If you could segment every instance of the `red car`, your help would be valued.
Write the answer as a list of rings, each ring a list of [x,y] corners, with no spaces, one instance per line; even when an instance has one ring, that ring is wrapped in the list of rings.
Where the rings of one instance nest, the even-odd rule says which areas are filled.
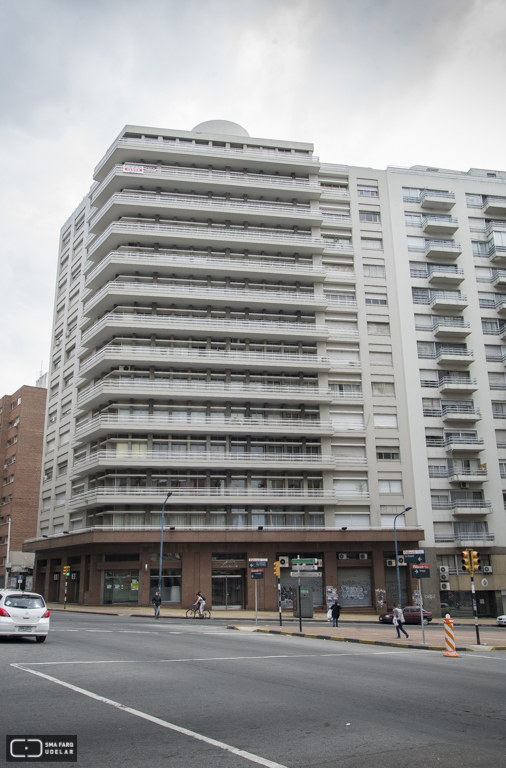
[[[420,607],[408,606],[403,609],[403,613],[406,624],[421,624]],[[383,623],[393,623],[393,611],[388,613],[382,614],[379,617],[379,621]],[[432,612],[426,611],[424,608],[423,614],[424,618],[423,622],[425,626],[432,620],[433,616]]]

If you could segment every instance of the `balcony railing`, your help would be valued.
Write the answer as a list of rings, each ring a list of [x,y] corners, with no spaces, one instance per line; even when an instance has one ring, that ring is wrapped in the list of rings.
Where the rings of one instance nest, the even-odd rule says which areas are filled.
[[[132,346],[124,344],[108,344],[96,353],[81,361],[80,370],[84,372],[98,362],[106,358],[110,358],[121,361],[127,358],[158,361],[176,359],[182,359],[185,363],[208,360],[226,365],[227,362],[248,364],[261,363],[269,364],[281,363],[288,365],[315,366],[330,366],[330,358],[313,354],[248,352],[240,350],[220,350],[194,349],[186,347],[166,347]],[[350,361],[358,366],[360,362]]]
[[[242,319],[224,319],[184,317],[169,315],[156,315],[110,312],[83,332],[81,343],[83,344],[107,326],[118,327],[135,325],[140,328],[144,326],[160,329],[176,328],[187,329],[208,329],[212,331],[222,330],[232,334],[252,332],[259,332],[267,334],[290,334],[326,337],[330,330],[325,326],[312,323],[300,323],[271,321],[253,321]]]
[[[445,510],[445,509],[452,510],[458,508],[489,509],[491,509],[491,501],[487,500],[456,499],[455,499],[450,500],[432,500],[432,509]]]
[[[325,491],[321,489],[308,490],[292,489],[249,489],[210,487],[203,488],[172,488],[172,502],[177,499],[186,500],[203,498],[216,499],[218,504],[227,498],[235,500],[241,499],[246,503],[254,503],[266,498],[286,499],[293,503],[299,503],[304,504],[311,500],[328,501],[333,502],[337,498],[368,498],[368,494],[357,495],[352,493],[338,493],[334,491]],[[109,487],[91,490],[76,494],[70,499],[70,506],[74,508],[87,504],[111,503],[116,499],[129,499],[131,503],[144,503],[152,498],[155,504],[164,499],[168,491],[168,487],[154,488],[125,487],[123,488]]]
[[[495,541],[495,534],[476,531],[474,532],[469,532],[442,534],[435,534],[435,542],[438,543],[452,542],[459,543],[462,541]]]
[[[436,384],[436,386],[442,387],[459,386],[457,387],[466,386],[473,386],[473,387],[477,385],[477,379],[468,377],[458,377],[454,376],[450,377],[445,376],[440,378]]]
[[[481,416],[481,412],[480,408],[476,407],[468,407],[460,405],[445,405],[443,402],[442,407],[442,415],[464,415]]]
[[[444,437],[444,446],[457,445],[484,445],[484,439],[476,437],[469,437],[454,436],[450,437]]]

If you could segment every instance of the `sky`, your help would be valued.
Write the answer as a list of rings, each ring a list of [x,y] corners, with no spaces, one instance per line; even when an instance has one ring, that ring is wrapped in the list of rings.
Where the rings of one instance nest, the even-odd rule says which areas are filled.
[[[190,130],[203,120],[228,119],[243,125],[251,136],[313,142],[322,161],[380,168],[426,164],[465,171],[472,167],[506,170],[504,127],[506,123],[506,0],[184,0],[0,0],[0,323],[0,396],[12,393],[24,384],[34,384],[41,368],[48,369],[59,234],[63,224],[90,188],[94,167],[125,124]]]

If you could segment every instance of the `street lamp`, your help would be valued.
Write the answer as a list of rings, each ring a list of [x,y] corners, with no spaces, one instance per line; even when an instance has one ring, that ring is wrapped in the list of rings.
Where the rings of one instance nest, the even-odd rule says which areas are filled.
[[[400,577],[398,552],[397,541],[396,522],[398,517],[404,514],[412,509],[412,507],[406,507],[403,511],[394,516],[394,533],[395,547],[396,567],[397,575],[398,597],[398,606],[401,607],[402,606],[401,597],[401,590]]]
[[[166,503],[168,499],[173,493],[169,491],[163,503],[162,508],[161,521],[160,544],[159,574],[158,579],[158,591],[161,598],[162,582],[162,568],[163,546],[164,517],[165,507]]]

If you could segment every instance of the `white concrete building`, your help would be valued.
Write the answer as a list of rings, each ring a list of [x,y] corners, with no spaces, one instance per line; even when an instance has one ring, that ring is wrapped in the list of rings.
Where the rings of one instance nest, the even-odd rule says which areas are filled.
[[[432,578],[424,583],[425,605],[438,614],[441,602],[469,611],[469,576],[460,570],[460,549],[477,548],[486,571],[477,581],[480,612],[490,615],[503,610],[501,591],[506,589],[506,532],[503,489],[506,468],[506,382],[502,343],[506,271],[506,173],[472,169],[466,173],[426,167],[375,169],[320,163],[310,144],[254,138],[234,122],[209,121],[189,132],[126,126],[97,166],[91,190],[62,229],[40,509],[40,537],[26,545],[37,552],[39,586],[51,600],[62,594],[58,575],[65,564],[73,566],[74,600],[82,602],[148,602],[158,566],[157,544],[162,504],[167,495],[167,563],[163,557],[165,600],[185,605],[199,587],[211,594],[215,609],[252,604],[246,558],[264,553],[270,561],[303,553],[322,559],[322,575],[312,582],[315,606],[325,603],[325,587],[337,588],[343,606],[380,612],[397,597],[393,522],[397,518],[398,551],[424,547]],[[261,601],[267,608],[276,605],[273,577],[265,579]],[[402,566],[403,603],[412,602],[415,584]],[[290,569],[281,571],[285,603],[290,605]]]

